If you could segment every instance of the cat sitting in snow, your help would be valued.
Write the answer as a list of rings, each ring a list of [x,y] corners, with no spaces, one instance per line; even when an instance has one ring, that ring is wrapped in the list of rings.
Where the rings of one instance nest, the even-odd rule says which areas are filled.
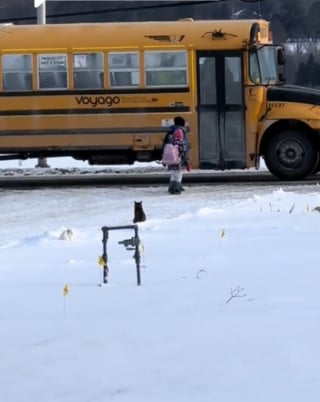
[[[142,201],[139,202],[135,201],[134,202],[134,214],[133,223],[135,223],[142,222],[146,220],[146,215],[143,209]]]

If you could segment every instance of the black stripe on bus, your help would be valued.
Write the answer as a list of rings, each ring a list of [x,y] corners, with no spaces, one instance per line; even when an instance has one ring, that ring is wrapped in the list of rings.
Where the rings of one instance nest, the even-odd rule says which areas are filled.
[[[132,114],[155,113],[172,113],[174,114],[182,112],[189,112],[191,107],[181,106],[173,106],[171,107],[152,107],[130,108],[103,108],[69,109],[52,109],[30,110],[0,110],[0,116],[13,116],[48,115],[70,115],[111,114]]]
[[[88,95],[128,95],[152,94],[154,95],[168,93],[186,93],[190,92],[189,87],[178,88],[162,88],[128,89],[82,89],[66,90],[54,89],[50,90],[22,91],[4,91],[0,92],[0,97],[21,97],[44,96],[52,96],[71,95],[75,96]]]
[[[54,135],[58,136],[67,135],[84,135],[107,134],[107,135],[114,134],[155,134],[164,133],[168,131],[168,127],[144,127],[140,128],[130,127],[118,127],[116,128],[97,128],[75,129],[44,129],[30,130],[26,129],[20,130],[6,130],[4,131],[0,130],[0,137],[23,136],[39,136]]]

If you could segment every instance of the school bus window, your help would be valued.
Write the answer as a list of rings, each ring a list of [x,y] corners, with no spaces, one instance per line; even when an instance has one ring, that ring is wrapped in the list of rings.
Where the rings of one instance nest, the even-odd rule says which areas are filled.
[[[32,55],[23,54],[23,55],[2,55],[3,81],[3,91],[23,91],[32,90]]]
[[[241,72],[242,71],[241,66],[241,57],[225,57],[225,64],[224,68],[225,72],[224,71],[225,77],[225,98],[226,104],[242,104],[242,88],[243,86]]]
[[[252,52],[250,55],[250,78],[254,83],[259,84],[261,81],[261,75],[260,73],[258,59],[257,54],[256,52]]]
[[[216,74],[216,59],[213,55],[212,57],[199,57],[199,69],[201,78],[199,82],[200,98],[201,104],[206,105],[212,105],[217,103],[217,93],[216,78],[215,80]]]
[[[145,52],[145,74],[146,86],[158,86],[183,87],[187,86],[187,54],[183,51],[169,51],[165,52],[153,51]]]
[[[103,66],[103,54],[99,53],[83,53],[79,54],[73,54],[74,78],[74,89],[98,89],[103,88],[104,77]]]
[[[63,54],[39,54],[38,57],[39,83],[39,89],[47,89],[51,90],[62,89],[67,89],[67,56]]]
[[[139,71],[139,58],[137,52],[127,53],[117,52],[109,53],[109,78],[111,87],[134,87],[138,86],[140,82]]]
[[[250,54],[250,77],[254,82],[265,85],[275,84],[278,83],[277,71],[276,64],[276,49],[271,46],[264,45]],[[259,74],[259,81],[255,80],[255,72],[258,68]]]
[[[272,84],[276,84],[278,80],[277,78],[276,59],[276,52],[274,47],[266,46],[264,46],[259,49],[257,53],[258,55],[260,67],[262,78],[262,83],[269,85]]]

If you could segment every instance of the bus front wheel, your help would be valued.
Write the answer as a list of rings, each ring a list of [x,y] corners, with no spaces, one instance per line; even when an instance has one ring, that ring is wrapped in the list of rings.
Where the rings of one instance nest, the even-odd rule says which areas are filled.
[[[267,144],[264,157],[266,165],[270,172],[275,176],[282,179],[300,179],[304,178],[313,172],[315,167],[318,163],[319,155],[318,151],[311,138],[308,138],[307,135],[301,132],[292,130],[288,130],[279,133],[271,138]]]

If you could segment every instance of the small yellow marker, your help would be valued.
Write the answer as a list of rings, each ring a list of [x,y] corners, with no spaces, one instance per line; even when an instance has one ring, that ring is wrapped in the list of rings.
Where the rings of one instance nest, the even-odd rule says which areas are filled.
[[[69,288],[68,284],[65,284],[63,289],[64,303],[64,313],[66,313],[66,297],[69,293]]]
[[[103,268],[105,264],[105,260],[104,260],[103,256],[99,256],[98,261],[98,265],[102,268]]]
[[[222,229],[220,235],[220,237],[222,240],[225,236],[225,229]]]
[[[69,287],[68,284],[65,284],[64,288],[63,289],[63,295],[64,297],[68,295],[69,291]]]

